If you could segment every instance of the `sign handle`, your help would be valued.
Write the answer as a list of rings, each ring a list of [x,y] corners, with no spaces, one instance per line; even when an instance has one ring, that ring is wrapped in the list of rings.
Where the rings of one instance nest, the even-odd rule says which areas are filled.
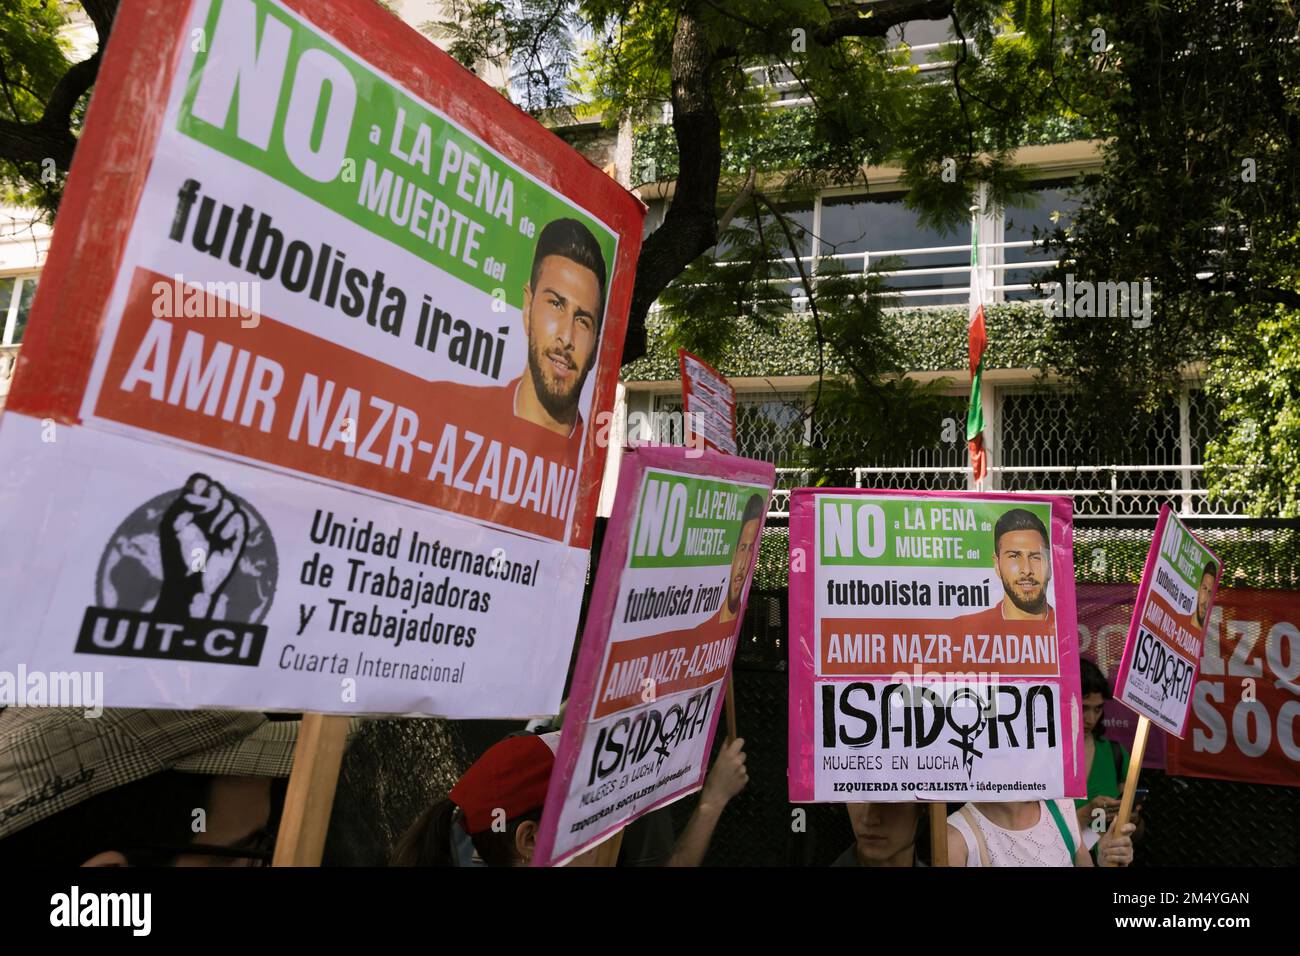
[[[598,845],[574,858],[568,865],[576,867],[616,867],[623,837],[624,830],[620,828],[614,835]]]
[[[931,867],[949,867],[947,840],[947,803],[930,803],[929,807],[931,846]]]
[[[1114,825],[1121,828],[1129,822],[1151,722],[1146,716],[1139,716],[1120,806]]]
[[[273,866],[298,866],[315,867],[320,865],[350,721],[349,717],[306,712],[302,719],[273,858]]]
[[[728,680],[725,695],[725,715],[727,727],[727,737],[726,742],[729,744],[735,740],[738,735],[734,686],[734,670],[732,675]]]

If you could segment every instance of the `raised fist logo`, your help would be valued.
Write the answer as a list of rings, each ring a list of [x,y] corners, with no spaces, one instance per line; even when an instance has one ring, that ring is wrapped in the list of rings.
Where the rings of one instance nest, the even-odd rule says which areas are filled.
[[[248,518],[234,498],[217,482],[204,475],[195,473],[163,514],[158,530],[163,583],[154,612],[168,618],[209,618],[216,612],[220,594],[236,568],[244,549],[249,527]]]

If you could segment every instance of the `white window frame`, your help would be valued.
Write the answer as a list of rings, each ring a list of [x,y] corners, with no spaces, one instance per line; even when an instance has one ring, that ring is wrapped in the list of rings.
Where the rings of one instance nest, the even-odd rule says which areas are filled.
[[[24,284],[29,281],[37,282],[40,274],[36,273],[23,273],[0,276],[0,281],[14,280],[14,288],[8,308],[3,320],[3,334],[0,334],[0,347],[16,346],[21,344],[12,340],[16,330],[19,306],[21,300]]]

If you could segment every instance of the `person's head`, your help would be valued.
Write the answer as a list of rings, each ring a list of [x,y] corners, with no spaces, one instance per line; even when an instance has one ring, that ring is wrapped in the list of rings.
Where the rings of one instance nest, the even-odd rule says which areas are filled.
[[[9,708],[0,713],[0,860],[13,864],[75,866],[173,865],[184,866],[268,866],[285,782],[291,768],[298,721],[270,721],[262,714],[219,711],[158,711],[107,708],[99,718],[89,718],[73,709]]]
[[[846,804],[856,843],[858,858],[865,865],[911,865],[914,857],[918,826],[925,815],[925,805],[919,802],[904,803],[852,803]]]
[[[1047,609],[1047,587],[1051,578],[1051,562],[1046,528],[1037,516],[1025,509],[1013,508],[1004,513],[997,521],[994,528],[994,564],[1007,596],[1018,609],[1029,614],[1041,614]]]
[[[1194,621],[1197,627],[1204,625],[1217,578],[1218,571],[1216,563],[1212,561],[1207,563],[1203,570],[1198,589],[1196,609]]]
[[[557,422],[573,422],[584,383],[596,359],[606,288],[606,264],[598,242],[588,227],[573,219],[558,219],[547,224],[539,234],[528,284],[524,285],[523,318],[528,344],[528,367],[532,385],[543,408]]]
[[[399,841],[390,863],[394,866],[471,866],[480,863],[489,867],[524,866],[532,860],[559,733],[539,735],[519,734],[496,743],[464,773],[446,798],[437,802],[418,818]]]
[[[738,612],[746,578],[753,554],[759,543],[759,531],[765,503],[762,495],[754,494],[748,500],[742,515],[741,528],[736,547],[732,558],[727,599],[727,606],[733,615]]]
[[[1101,738],[1104,734],[1104,726],[1102,720],[1105,701],[1112,698],[1112,691],[1109,683],[1099,667],[1092,661],[1080,658],[1080,689],[1082,701],[1083,718],[1085,733]]]

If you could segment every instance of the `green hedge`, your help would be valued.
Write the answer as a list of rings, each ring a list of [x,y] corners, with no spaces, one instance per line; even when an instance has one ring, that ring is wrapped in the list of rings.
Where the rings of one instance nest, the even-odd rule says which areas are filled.
[[[723,143],[722,167],[725,172],[744,174],[751,165],[763,171],[776,171],[784,169],[814,168],[823,164],[827,148],[814,129],[815,115],[810,107],[798,107],[773,112],[761,135]],[[678,156],[674,132],[670,123],[643,126],[635,131],[632,166],[633,182],[663,182],[675,179],[678,171]],[[1069,142],[1093,138],[1084,119],[1057,117],[1046,123],[1022,130],[1020,145],[1041,145]]]
[[[809,315],[792,315],[778,334],[755,328],[749,320],[740,320],[739,332],[720,356],[704,356],[726,375],[740,377],[766,377],[786,375],[815,375],[818,371],[815,332]],[[961,371],[967,365],[967,312],[966,308],[907,309],[888,314],[911,371]],[[1016,303],[993,306],[985,310],[989,342],[985,368],[1040,368],[1043,363],[1043,330],[1047,319],[1041,307]],[[648,355],[626,365],[622,372],[623,381],[664,381],[678,378],[676,346],[669,338],[667,324],[652,318],[648,324]],[[827,373],[836,375],[845,371],[828,352]]]

